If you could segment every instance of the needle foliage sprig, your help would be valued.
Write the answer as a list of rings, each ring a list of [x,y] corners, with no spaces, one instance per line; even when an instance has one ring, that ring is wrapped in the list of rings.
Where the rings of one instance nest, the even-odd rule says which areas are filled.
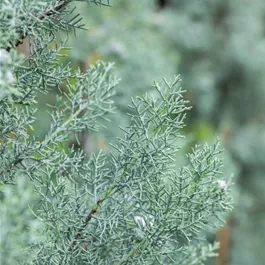
[[[201,235],[207,227],[215,227],[221,224],[223,213],[231,210],[231,198],[228,189],[219,189],[214,183],[222,178],[220,170],[222,163],[218,141],[212,146],[196,146],[187,157],[188,164],[178,169],[176,158],[180,148],[179,140],[183,138],[181,134],[186,113],[190,107],[184,97],[184,92],[179,85],[179,76],[175,77],[171,83],[164,79],[162,86],[155,81],[153,88],[154,93],[132,99],[129,114],[129,125],[121,129],[124,135],[113,148],[109,155],[102,152],[92,153],[89,158],[80,150],[73,148],[66,148],[66,144],[79,133],[85,130],[94,131],[99,129],[102,121],[114,108],[112,98],[117,80],[111,74],[112,64],[98,62],[85,73],[62,64],[58,59],[65,43],[58,41],[55,31],[62,30],[68,33],[75,28],[81,28],[80,21],[75,15],[71,20],[72,10],[67,8],[71,1],[3,1],[0,13],[1,50],[0,147],[0,170],[1,190],[5,185],[16,184],[19,179],[28,179],[33,186],[38,198],[31,205],[32,216],[42,224],[35,231],[35,241],[28,244],[26,260],[16,256],[15,260],[23,264],[168,264],[201,264],[214,254],[218,244],[209,245]],[[35,114],[40,93],[46,93],[57,88],[59,93],[53,105],[49,107],[51,122],[50,128],[43,139],[39,139],[31,132],[34,128]],[[28,56],[21,56],[14,50],[26,37],[30,42],[30,52]],[[98,1],[86,1],[98,4],[109,4]],[[5,194],[0,202],[5,202]]]

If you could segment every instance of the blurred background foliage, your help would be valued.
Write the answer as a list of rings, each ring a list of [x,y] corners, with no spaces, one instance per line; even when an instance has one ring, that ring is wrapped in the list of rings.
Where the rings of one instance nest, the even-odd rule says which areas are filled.
[[[210,261],[209,264],[228,265],[263,265],[265,260],[265,77],[265,0],[146,0],[138,1],[112,0],[112,7],[97,7],[92,5],[88,7],[82,3],[77,3],[77,9],[83,17],[88,30],[78,32],[77,37],[71,35],[68,44],[74,48],[61,52],[69,55],[61,59],[66,63],[70,62],[74,67],[80,67],[83,71],[98,60],[111,61],[115,62],[115,75],[122,79],[116,90],[115,102],[117,107],[115,115],[110,116],[111,123],[106,123],[106,128],[95,134],[86,133],[81,135],[81,144],[87,153],[97,149],[109,150],[109,142],[114,143],[121,132],[118,127],[126,124],[128,120],[126,115],[131,98],[152,91],[153,80],[161,81],[161,77],[172,78],[174,74],[181,74],[183,87],[187,90],[186,96],[193,108],[188,114],[185,132],[189,141],[185,149],[186,152],[193,144],[213,140],[216,136],[220,137],[226,150],[224,174],[235,173],[234,184],[235,211],[227,219],[227,226],[216,234],[216,239],[222,242],[219,259]],[[37,223],[28,224],[16,223],[17,218],[9,217],[18,214],[12,200],[16,200],[25,205],[30,204],[28,195],[30,191],[21,184],[11,188],[14,195],[10,201],[1,208],[2,222],[10,238],[15,231],[22,237],[17,239],[18,250],[25,246],[25,239],[29,226],[37,226]],[[47,95],[40,95],[35,134],[43,137],[49,126],[49,117],[46,113],[46,102],[53,104],[56,91],[52,91]],[[29,209],[22,212],[26,220],[31,220]],[[1,248],[11,249],[10,243],[2,241]],[[14,221],[13,226],[5,223],[5,219]],[[214,240],[213,232],[209,231],[209,240]],[[180,154],[179,164],[183,163],[184,154]],[[15,257],[19,253],[12,253]]]

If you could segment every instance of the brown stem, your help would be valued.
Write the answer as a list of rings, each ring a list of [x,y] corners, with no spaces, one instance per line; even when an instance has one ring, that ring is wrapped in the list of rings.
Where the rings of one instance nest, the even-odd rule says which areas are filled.
[[[99,207],[100,207],[103,202],[103,200],[98,200],[96,204],[87,216],[84,223],[76,235],[72,244],[72,247],[75,246],[76,243],[78,238],[81,236],[82,232],[85,228],[90,220],[91,220],[93,215],[97,212]]]
[[[50,16],[54,14],[64,7],[66,4],[66,0],[58,0],[58,5],[54,8],[50,10],[47,11],[40,16],[39,17],[40,20],[42,20],[46,17]]]
[[[53,15],[64,7],[66,6],[67,2],[66,0],[58,0],[57,3],[56,7],[45,12],[39,16],[39,20],[43,20],[47,17]],[[22,44],[24,39],[26,38],[27,34],[25,34],[22,32],[20,32],[20,36],[19,39],[16,40],[14,47],[18,47],[21,43]],[[10,47],[6,48],[7,51],[10,52],[11,48],[12,47]]]

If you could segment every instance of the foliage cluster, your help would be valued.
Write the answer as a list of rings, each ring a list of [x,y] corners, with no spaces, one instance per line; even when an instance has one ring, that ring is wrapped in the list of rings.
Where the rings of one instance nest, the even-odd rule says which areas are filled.
[[[122,76],[121,85],[117,87],[117,98],[115,102],[118,108],[116,119],[118,124],[122,119],[126,123],[125,115],[127,108],[127,100],[135,93],[143,95],[153,77],[160,76],[168,77],[177,72],[181,73],[184,87],[189,89],[185,95],[193,107],[186,121],[185,135],[196,142],[209,141],[216,135],[220,135],[226,148],[226,166],[223,171],[235,171],[238,193],[235,210],[231,218],[230,237],[227,242],[231,242],[227,256],[232,264],[253,265],[263,264],[265,259],[264,245],[265,231],[264,225],[265,221],[264,207],[265,195],[264,191],[265,181],[264,175],[265,161],[264,157],[265,143],[265,80],[264,76],[265,62],[264,28],[265,2],[261,0],[250,1],[244,0],[197,0],[156,0],[128,1],[116,0],[114,9],[96,9],[90,14],[81,5],[79,9],[88,25],[92,25],[92,29],[76,39],[70,55],[72,60],[92,61],[96,58],[116,61],[116,74]],[[112,122],[104,136],[109,139],[117,134],[115,123]],[[179,155],[177,161],[180,165],[183,161]],[[147,93],[152,93],[151,88]]]
[[[5,1],[1,2],[0,24],[1,72],[0,153],[1,209],[3,236],[1,243],[1,262],[6,264],[104,264],[202,264],[209,257],[214,255],[218,244],[208,245],[203,236],[203,231],[208,227],[215,227],[221,224],[223,213],[231,210],[231,199],[229,190],[220,185],[224,179],[221,174],[222,161],[219,157],[220,152],[218,140],[212,147],[207,145],[195,147],[191,154],[186,155],[190,164],[176,169],[176,154],[179,150],[178,140],[182,138],[180,130],[183,128],[186,111],[190,108],[183,96],[184,91],[179,87],[179,77],[175,77],[172,82],[164,81],[162,86],[155,82],[152,92],[132,100],[130,107],[129,124],[121,129],[123,133],[108,156],[100,152],[87,157],[82,150],[67,145],[72,138],[78,139],[78,134],[85,130],[93,131],[99,129],[102,122],[114,108],[112,99],[117,81],[110,73],[113,64],[100,62],[90,66],[87,72],[83,73],[79,70],[73,70],[70,65],[62,65],[59,59],[65,42],[57,38],[56,31],[61,30],[67,33],[83,27],[78,16],[74,15],[69,5],[72,1]],[[58,89],[59,94],[54,105],[48,107],[52,122],[46,135],[43,140],[33,134],[36,111],[41,93],[48,93],[53,89]],[[30,56],[20,56],[15,49],[27,37],[30,44]],[[16,242],[17,247],[24,250],[24,254],[20,255],[12,240],[7,240],[10,234],[15,242],[17,237],[22,240],[22,245]],[[109,4],[99,1],[86,1],[99,5]],[[15,226],[17,235],[10,232]],[[20,232],[30,236],[21,238]],[[32,214],[29,218],[28,203]],[[8,213],[8,206],[12,206],[11,213]]]

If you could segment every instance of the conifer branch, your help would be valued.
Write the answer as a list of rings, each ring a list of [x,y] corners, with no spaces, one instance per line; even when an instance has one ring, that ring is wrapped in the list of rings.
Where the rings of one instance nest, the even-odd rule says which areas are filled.
[[[216,245],[207,246],[201,238],[201,232],[208,227],[214,227],[219,224],[224,212],[231,211],[231,197],[229,191],[229,184],[221,174],[222,160],[218,157],[220,150],[217,143],[212,146],[197,146],[187,156],[189,164],[178,169],[177,155],[186,112],[190,107],[185,99],[184,92],[178,85],[179,77],[175,77],[171,83],[165,80],[160,86],[156,81],[152,92],[132,100],[129,112],[129,121],[126,126],[122,127],[123,137],[119,137],[109,154],[91,153],[89,160],[80,149],[68,148],[65,145],[82,131],[96,131],[114,108],[112,98],[117,81],[110,73],[113,64],[97,63],[84,73],[65,65],[58,59],[65,44],[62,39],[59,45],[56,32],[60,30],[68,32],[82,27],[79,15],[75,15],[69,20],[65,20],[61,15],[69,17],[72,11],[64,7],[75,0],[31,1],[17,0],[3,2],[0,14],[4,22],[0,26],[0,46],[8,49],[0,49],[1,60],[0,119],[1,123],[0,148],[0,185],[26,180],[31,183],[35,192],[26,194],[37,196],[25,204],[33,204],[32,211],[40,225],[32,234],[37,233],[36,240],[27,242],[30,247],[25,263],[42,265],[83,264],[200,264],[215,251]],[[49,106],[50,126],[42,139],[31,134],[34,129],[37,109],[37,97],[42,93],[47,93],[54,88],[60,88],[64,84],[53,103]],[[27,34],[31,44],[30,54],[27,58],[9,50],[22,44]],[[86,0],[87,3],[102,4],[100,0]],[[87,248],[89,240],[93,241]]]
[[[100,207],[104,200],[102,199],[103,200],[98,200],[96,204],[87,216],[84,223],[76,235],[72,244],[72,246],[76,246],[75,245],[77,241],[80,237],[82,233],[82,232],[88,224],[88,223],[92,218],[93,215],[97,213],[99,207]]]
[[[65,7],[67,3],[66,0],[58,0],[58,2],[56,6],[54,8],[47,11],[41,15],[39,17],[40,20],[42,20],[46,17],[53,15],[64,7]]]
[[[39,20],[44,20],[46,17],[51,16],[58,12],[59,11],[68,4],[66,0],[58,0],[57,3],[57,5],[53,8],[45,12],[38,17]],[[16,40],[14,47],[17,47],[22,44],[24,40],[27,36],[27,34],[23,32],[20,32],[20,38]],[[10,52],[11,48],[12,47],[10,47],[6,48],[7,51]]]

